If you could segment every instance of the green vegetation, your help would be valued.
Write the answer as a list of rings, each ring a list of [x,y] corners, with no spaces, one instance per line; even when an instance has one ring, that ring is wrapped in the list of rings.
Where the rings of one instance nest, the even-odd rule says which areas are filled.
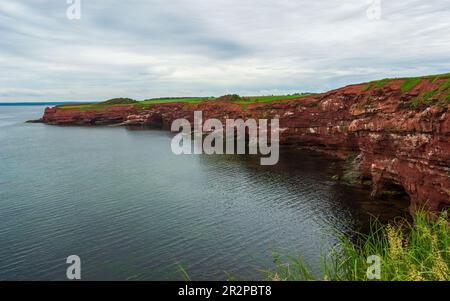
[[[412,108],[416,108],[420,105],[423,104],[427,105],[431,103],[431,99],[436,95],[437,91],[438,90],[433,90],[435,91],[425,92],[418,96],[412,99],[410,104]]]
[[[214,100],[220,101],[231,102],[238,102],[243,101],[247,98],[243,97],[242,97],[236,94],[226,94],[228,95],[224,95]]]
[[[441,90],[446,90],[450,89],[450,79],[448,79],[444,82],[443,82],[439,88]]]
[[[274,96],[276,95],[266,96],[253,96],[245,97],[241,100],[236,102],[245,108],[249,105],[251,104],[258,103],[270,103],[274,101],[287,100],[297,99],[311,95],[314,95],[311,93],[300,93],[296,94],[286,95],[282,95]]]
[[[181,264],[178,264],[178,271],[182,276],[185,282],[186,281],[191,281],[191,279],[189,275],[185,269]]]
[[[82,111],[93,110],[105,110],[113,107],[117,107],[132,106],[136,108],[144,108],[149,107],[156,104],[171,103],[179,102],[186,103],[200,103],[200,102],[212,99],[213,98],[199,97],[189,97],[185,98],[159,98],[151,99],[140,101],[136,101],[131,99],[121,98],[98,103],[91,103],[75,105],[63,105],[58,107],[65,109],[78,109]],[[125,101],[119,101],[124,99]],[[128,102],[127,100],[132,100]]]
[[[373,263],[368,263],[368,258],[373,255],[380,256],[380,280],[395,281],[450,280],[450,225],[448,219],[448,211],[444,211],[437,217],[433,217],[424,211],[420,210],[415,215],[413,225],[404,219],[385,225],[377,221],[372,223],[370,234],[366,235],[358,234],[355,242],[351,242],[345,235],[341,235],[341,242],[326,256],[321,256],[321,263],[322,276],[314,275],[300,257],[292,258],[287,262],[283,262],[278,254],[273,254],[278,268],[266,272],[266,280],[280,280],[284,281],[309,280],[365,281],[369,280],[366,273]]]
[[[402,85],[401,84],[401,89],[404,93],[409,91],[413,89],[415,87],[422,81],[422,77],[417,77],[415,78],[409,78],[405,80],[404,81]]]
[[[314,95],[311,93],[300,93],[296,94],[287,95],[283,95],[273,96],[275,95],[267,96],[252,96],[248,97],[250,101],[255,102],[269,102],[281,100],[286,100],[299,98],[304,97],[311,95]]]
[[[393,80],[396,80],[396,78],[384,78],[384,79],[368,82],[365,87],[364,87],[362,91],[365,92],[370,90],[374,88],[378,88],[378,89],[383,87],[388,83]]]
[[[90,110],[103,110],[111,107],[129,105],[136,104],[137,102],[136,100],[129,98],[114,98],[103,102],[95,103],[80,104],[74,105],[63,105],[59,106],[60,108],[69,109],[75,109],[75,108],[83,111]]]
[[[420,84],[422,80],[427,79],[430,83],[435,85],[438,80],[443,80],[440,86],[436,89],[431,91],[427,91],[412,99],[410,104],[411,108],[416,108],[422,105],[430,105],[434,100],[438,100],[440,104],[447,105],[450,101],[450,72],[445,74],[433,75],[419,77],[403,78],[386,78],[381,80],[368,82],[362,89],[362,92],[366,92],[372,89],[376,88],[378,89],[383,87],[391,81],[401,81],[401,85],[400,87],[403,93],[406,93],[410,91]]]
[[[415,77],[413,78],[386,78],[381,80],[369,82],[364,88],[363,90],[364,92],[369,90],[373,88],[381,88],[385,86],[388,82],[395,80],[402,80],[403,82],[401,86],[401,90],[405,93],[409,91],[419,84],[424,77]]]
[[[115,98],[103,102],[100,104],[108,105],[125,104],[132,104],[137,102],[136,100],[128,98]]]
[[[384,86],[389,80],[390,79],[384,79],[376,81],[374,85],[376,88],[380,88]]]
[[[215,99],[212,97],[181,97],[179,98],[176,97],[172,98],[157,98],[149,99],[138,102],[135,106],[138,107],[148,107],[152,105],[158,104],[171,103],[176,103],[180,102],[181,103],[194,104]]]
[[[372,82],[371,82],[367,84],[366,85],[362,90],[362,92],[366,92],[372,88]]]
[[[138,101],[128,98],[116,98],[104,102],[75,105],[63,105],[58,107],[68,109],[78,109],[83,111],[92,110],[106,110],[118,106],[131,106],[135,108],[147,108],[155,104],[174,103],[196,104],[207,101],[227,101],[238,104],[245,108],[252,104],[259,103],[268,103],[276,101],[295,99],[311,95],[313,93],[296,93],[298,94],[282,95],[256,96],[240,96],[236,94],[231,94],[218,97],[177,97],[155,98]],[[450,102],[450,73],[445,74],[433,75],[419,77],[403,78],[387,78],[366,83],[362,90],[364,92],[374,89],[379,89],[385,86],[391,81],[401,81],[401,90],[405,93],[410,91],[420,83],[424,79],[429,79],[433,84],[438,80],[442,80],[446,79],[439,88],[434,91],[426,92],[418,96],[411,101],[411,107],[415,108],[423,104],[430,104],[433,99],[438,98],[440,103],[446,104]]]
[[[430,78],[434,80],[432,81],[435,81],[439,79],[446,78],[450,78],[450,73],[444,73],[446,74],[442,74],[434,75],[426,76],[423,78]]]
[[[88,104],[68,105],[64,105],[58,106],[59,108],[66,109],[77,109],[81,111],[98,110],[104,110],[112,107],[121,106],[125,106],[121,104],[111,105],[99,103],[88,103]]]
[[[413,108],[417,108],[421,105],[428,105],[433,102],[431,101],[434,99],[438,99],[440,103],[444,104],[444,105],[450,102],[450,79],[448,79],[442,83],[437,89],[431,91],[425,92],[411,100],[410,106]]]
[[[443,74],[424,76],[419,77],[399,78],[387,78],[379,80],[368,82],[362,91],[365,92],[373,88],[381,88],[385,86],[388,82],[396,80],[400,80],[404,82],[402,83],[401,87],[402,91],[406,93],[407,92],[411,90],[415,87],[420,83],[422,79],[430,79],[432,83],[433,83],[440,79],[450,78],[450,73],[445,73],[447,74]]]
[[[147,108],[153,105],[169,103],[175,103],[196,104],[207,101],[226,101],[239,104],[245,107],[250,104],[262,102],[267,103],[280,100],[286,100],[299,98],[310,95],[312,93],[297,93],[299,94],[284,95],[254,96],[242,97],[236,94],[225,95],[220,97],[178,97],[156,98],[139,101],[127,98],[117,98],[98,103],[91,103],[75,105],[63,105],[58,107],[65,109],[78,109],[83,111],[92,110],[105,110],[114,107],[132,106],[136,108]]]

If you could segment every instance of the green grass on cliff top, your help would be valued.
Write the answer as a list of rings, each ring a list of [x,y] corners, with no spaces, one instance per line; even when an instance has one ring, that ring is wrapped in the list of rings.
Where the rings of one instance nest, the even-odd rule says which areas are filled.
[[[110,101],[103,102],[99,103],[93,103],[74,105],[63,105],[58,107],[68,109],[77,109],[85,111],[90,110],[101,110],[108,109],[112,107],[132,106],[136,108],[144,108],[149,107],[156,104],[175,103],[195,104],[207,101],[213,101],[217,99],[216,97],[189,97],[179,98],[176,97],[172,98],[159,98],[149,99],[132,103],[130,102],[121,104],[119,103],[115,103],[111,104]],[[285,100],[294,99],[306,96],[312,94],[308,93],[300,93],[302,94],[281,95],[259,96],[255,96],[243,97],[242,100],[236,101],[232,103],[241,104],[244,107],[254,103],[267,103],[279,100]]]
[[[396,80],[402,80],[401,88],[402,92],[406,93],[412,90],[424,79],[431,79],[433,82],[439,79],[448,79],[435,91],[427,92],[427,94],[421,95],[410,104],[414,107],[427,102],[436,95],[440,95],[442,102],[450,102],[450,73],[445,74],[431,75],[418,77],[402,78],[387,78],[375,81],[368,82],[362,91],[368,91],[372,89],[377,89],[381,88],[391,81]],[[78,109],[83,111],[92,110],[103,110],[115,107],[131,106],[137,108],[146,108],[156,104],[173,103],[179,103],[194,104],[209,101],[213,101],[217,99],[216,97],[171,97],[166,98],[156,98],[139,101],[135,101],[127,98],[121,98],[99,103],[95,103],[74,105],[63,105],[58,107],[66,109]],[[243,97],[239,100],[232,102],[239,104],[244,108],[251,104],[258,103],[269,103],[273,101],[295,99],[310,95],[312,93],[297,93],[299,94],[260,96],[253,96]],[[116,100],[126,100],[126,103],[116,103]]]
[[[386,78],[369,82],[367,82],[365,87],[362,91],[367,91],[372,89],[375,88],[381,88],[386,85],[389,81],[399,80],[403,81],[401,87],[402,92],[406,93],[407,92],[408,92],[418,85],[423,79],[430,79],[433,81],[440,79],[450,78],[450,73],[445,73],[447,74],[441,74],[424,76],[414,77],[391,78]]]
[[[413,98],[410,104],[411,108],[416,108],[425,105],[429,105],[436,101],[441,104],[445,105],[450,103],[450,72],[445,74],[431,75],[427,76],[404,78],[386,78],[381,80],[368,82],[362,91],[368,91],[373,89],[377,89],[381,88],[391,81],[398,80],[402,81],[401,85],[401,89],[404,94],[410,91],[420,84],[422,80],[427,79],[434,83],[438,80],[446,80],[441,83],[439,87],[431,91],[426,91],[422,92],[419,96]]]
[[[246,97],[242,100],[235,102],[237,103],[245,107],[246,107],[251,104],[258,103],[269,103],[274,101],[283,100],[287,100],[299,98],[311,95],[311,93],[300,93],[302,94],[283,95],[273,96],[275,95],[269,96],[254,96]]]
[[[141,101],[137,101],[133,103],[109,104],[108,101],[99,103],[91,103],[75,105],[67,105],[59,106],[60,108],[67,109],[92,110],[100,110],[107,109],[112,107],[116,107],[131,106],[138,108],[144,108],[155,104],[172,103],[178,102],[187,103],[198,103],[209,100],[210,98],[193,97],[191,98],[162,98],[150,99]]]

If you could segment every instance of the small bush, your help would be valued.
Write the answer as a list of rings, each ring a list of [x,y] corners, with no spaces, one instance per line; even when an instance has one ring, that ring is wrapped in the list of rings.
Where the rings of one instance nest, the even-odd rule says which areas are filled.
[[[136,100],[128,98],[115,98],[99,103],[102,104],[107,105],[124,104],[133,104],[137,102]]]
[[[216,100],[218,101],[235,102],[239,102],[247,100],[245,98],[240,96],[236,94],[228,94],[217,98]]]

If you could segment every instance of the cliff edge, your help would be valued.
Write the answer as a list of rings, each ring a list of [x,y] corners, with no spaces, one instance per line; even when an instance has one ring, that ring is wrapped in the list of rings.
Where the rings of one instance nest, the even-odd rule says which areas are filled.
[[[175,102],[168,103],[116,105],[97,105],[63,106],[47,108],[41,121],[48,124],[59,125],[97,125],[114,124],[168,128],[173,120],[179,118],[193,119],[193,111],[203,111],[203,118],[217,118],[223,121],[228,118],[280,118],[280,145],[309,148],[328,153],[344,158],[353,158],[361,180],[373,180],[373,195],[378,194],[391,185],[401,186],[411,199],[412,207],[425,206],[437,211],[450,206],[450,74],[414,78],[388,79],[349,86],[320,94],[269,102],[244,103],[216,100],[201,101],[197,103]]]

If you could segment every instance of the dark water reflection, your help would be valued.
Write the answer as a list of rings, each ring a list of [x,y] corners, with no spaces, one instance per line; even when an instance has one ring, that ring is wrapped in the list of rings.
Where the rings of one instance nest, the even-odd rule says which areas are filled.
[[[301,254],[311,266],[318,266],[321,247],[325,249],[336,242],[335,229],[351,232],[366,227],[370,215],[382,215],[386,219],[403,213],[404,206],[391,201],[372,202],[367,190],[348,186],[332,180],[332,176],[340,172],[341,162],[306,152],[283,152],[277,166],[260,166],[258,158],[249,156],[174,156],[170,150],[171,133],[161,131],[132,131],[122,128],[109,128],[55,127],[38,124],[23,124],[24,120],[37,118],[42,113],[43,107],[0,107],[0,279],[40,279],[65,280],[65,258],[74,253],[82,258],[82,277],[86,280],[149,280],[182,279],[178,269],[179,263],[188,271],[192,279],[224,279],[224,270],[243,279],[260,279],[262,274],[259,270],[273,266],[271,250],[287,255]]]

